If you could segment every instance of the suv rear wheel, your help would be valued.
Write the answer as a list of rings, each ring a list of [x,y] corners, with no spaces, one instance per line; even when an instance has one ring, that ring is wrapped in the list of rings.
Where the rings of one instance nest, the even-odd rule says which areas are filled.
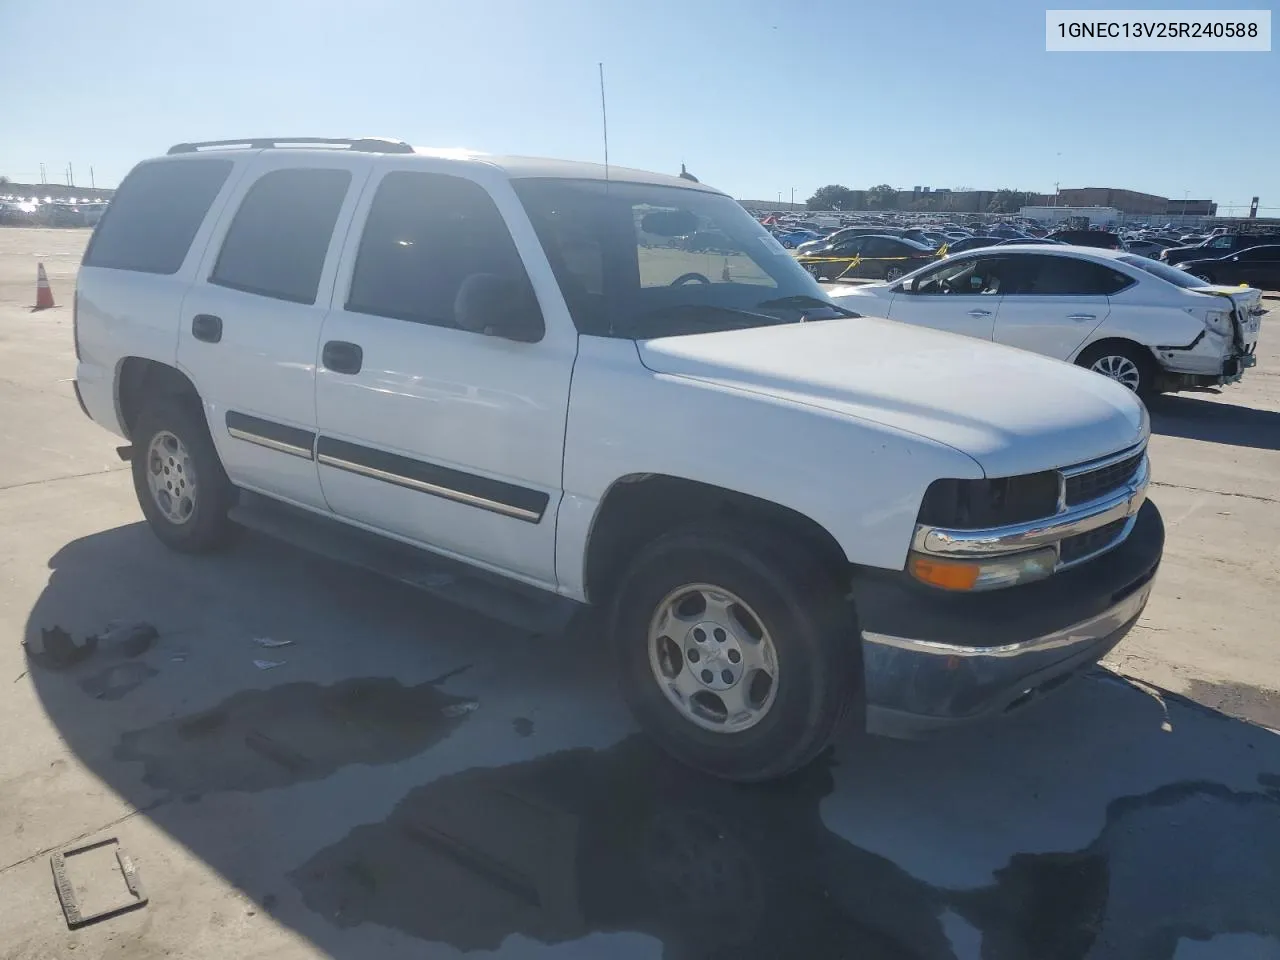
[[[147,403],[139,413],[132,430],[133,447],[132,468],[134,487],[141,508],[155,535],[170,548],[183,552],[206,552],[227,544],[236,529],[226,514],[236,499],[236,488],[230,483],[220,462],[197,398],[162,394]]]
[[[856,618],[840,584],[809,553],[782,537],[747,529],[699,528],[663,535],[641,551],[623,579],[613,607],[612,632],[619,649],[624,694],[642,727],[674,757],[705,772],[731,780],[758,781],[782,776],[810,762],[833,738],[850,707],[863,701],[861,646]]]

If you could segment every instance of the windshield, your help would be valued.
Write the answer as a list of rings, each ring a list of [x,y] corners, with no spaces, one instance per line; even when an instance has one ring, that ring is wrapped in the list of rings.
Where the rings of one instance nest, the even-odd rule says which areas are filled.
[[[829,302],[820,287],[779,242],[732,198],[707,191],[658,185],[603,181],[531,178],[512,181],[545,250],[579,333],[639,339],[834,317],[843,313]]]
[[[1117,257],[1119,261],[1138,268],[1178,286],[1187,289],[1204,287],[1210,284],[1188,272],[1142,256],[1130,256],[1126,255]]]

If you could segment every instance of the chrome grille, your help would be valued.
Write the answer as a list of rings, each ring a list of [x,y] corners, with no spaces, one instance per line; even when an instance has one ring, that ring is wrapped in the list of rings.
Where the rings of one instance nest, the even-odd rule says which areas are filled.
[[[1145,450],[1140,450],[1124,459],[1095,469],[1064,476],[1064,505],[1070,507],[1096,500],[1121,489],[1130,481],[1139,468],[1145,454]]]
[[[1111,546],[1122,534],[1129,521],[1127,517],[1112,522],[1088,532],[1067,538],[1061,541],[1059,563],[1064,566],[1086,558]]]

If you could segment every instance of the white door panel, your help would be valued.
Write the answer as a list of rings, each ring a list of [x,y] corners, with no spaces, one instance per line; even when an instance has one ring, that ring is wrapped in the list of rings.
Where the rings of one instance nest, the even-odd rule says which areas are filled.
[[[904,293],[895,296],[889,312],[890,319],[987,340],[992,339],[995,322],[1003,297],[996,295],[960,296],[936,296]]]
[[[178,350],[178,364],[188,373],[203,398],[210,431],[231,480],[311,507],[326,509],[313,457],[315,433],[315,370],[320,331],[328,306],[339,252],[368,168],[368,157],[342,154],[325,155],[269,150],[254,159],[226,207],[182,308]],[[278,250],[288,248],[321,264],[310,276],[311,303],[306,293],[289,300],[274,292],[229,285],[234,271],[228,263],[225,276],[219,274],[221,253],[228,236],[240,236],[238,243],[265,245]],[[321,184],[331,205],[317,210],[310,193],[296,191],[279,199],[284,208],[292,203],[306,208],[300,219],[315,242],[306,245],[299,237],[271,236],[246,220],[234,235],[235,215],[257,184],[280,184],[280,179],[263,179],[302,170],[333,178]],[[231,258],[234,244],[226,243]]]
[[[1023,295],[1004,296],[997,320],[994,339],[1000,343],[1063,360],[1070,359],[1078,347],[1107,317],[1111,309],[1106,296],[1070,296],[1066,297]]]
[[[316,381],[319,475],[325,499],[337,514],[540,584],[555,585],[555,522],[561,494],[565,421],[577,338],[553,283],[549,297],[545,279],[551,273],[527,219],[508,183],[497,176],[484,184],[457,176],[457,165],[441,164],[438,172],[420,157],[412,165],[380,167],[358,208],[331,310],[321,333],[321,347],[335,341],[358,345],[363,356],[357,372],[340,372],[320,364]],[[480,272],[513,275],[527,269],[532,274],[547,329],[540,341],[529,343],[463,330],[453,324],[458,278]]]

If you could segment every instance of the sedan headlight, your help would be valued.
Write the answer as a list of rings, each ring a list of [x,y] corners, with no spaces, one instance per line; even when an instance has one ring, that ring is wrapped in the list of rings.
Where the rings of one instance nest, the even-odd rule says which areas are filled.
[[[973,592],[1008,587],[1045,578],[1054,572],[1058,557],[1056,548],[1051,547],[1000,557],[987,557],[967,559],[941,559],[912,551],[908,561],[908,570],[918,580],[928,585],[951,591]]]
[[[1232,332],[1231,317],[1230,313],[1221,311],[1211,310],[1206,313],[1205,320],[1205,324],[1208,329],[1213,332],[1223,336],[1231,336]]]

